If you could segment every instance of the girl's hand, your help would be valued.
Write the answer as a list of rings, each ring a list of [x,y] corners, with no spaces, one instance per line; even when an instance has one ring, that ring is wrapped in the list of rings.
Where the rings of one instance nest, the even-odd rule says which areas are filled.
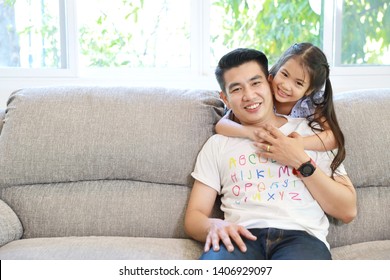
[[[259,156],[266,158],[270,158],[278,162],[279,164],[286,165],[296,168],[298,168],[301,164],[310,160],[310,157],[305,153],[304,148],[303,139],[298,133],[294,132],[289,135],[290,136],[285,136],[279,129],[271,125],[266,125],[262,128],[259,128],[255,133],[258,139],[254,144],[259,150],[258,152]]]

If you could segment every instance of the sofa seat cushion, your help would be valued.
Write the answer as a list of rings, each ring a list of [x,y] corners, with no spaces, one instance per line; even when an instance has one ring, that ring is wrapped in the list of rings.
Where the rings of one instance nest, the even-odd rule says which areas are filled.
[[[157,238],[112,237],[92,236],[90,237],[69,237],[41,238],[23,239],[11,242],[0,248],[0,259],[5,260],[9,260],[13,259],[20,260],[44,260],[48,259],[57,260],[122,260],[126,259],[143,260],[162,260],[175,259],[182,260],[199,258],[202,252],[202,246],[199,242],[189,239]]]
[[[186,238],[183,222],[186,204],[191,189],[186,186],[162,184],[125,180],[101,180],[97,181],[63,182],[59,183],[16,186],[0,189],[0,198],[11,207],[18,216],[23,226],[23,239],[47,237],[82,236],[121,236],[163,238]]]
[[[357,243],[352,245],[348,245],[340,247],[334,248],[331,250],[333,259],[336,260],[390,260],[390,240],[379,240],[381,241],[376,241]]]
[[[167,260],[171,259],[184,260],[198,259],[202,252],[203,247],[201,243],[190,239],[155,238],[113,237],[102,237],[93,236],[89,237],[65,237],[24,239],[13,241],[0,248],[0,259],[5,260],[44,260],[48,259],[57,260],[121,260],[125,259],[142,260]],[[330,249],[334,260],[390,260],[390,240],[378,241],[366,242],[334,248]]]

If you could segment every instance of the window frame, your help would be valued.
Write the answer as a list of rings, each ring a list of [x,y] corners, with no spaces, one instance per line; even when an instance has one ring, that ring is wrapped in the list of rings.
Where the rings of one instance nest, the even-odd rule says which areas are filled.
[[[28,78],[40,78],[41,82],[34,81],[34,84],[43,84],[47,81],[62,81],[66,83],[92,83],[96,81],[106,84],[119,82],[123,84],[144,85],[191,87],[217,87],[213,73],[214,69],[210,66],[209,37],[210,0],[191,0],[191,68],[186,71],[180,70],[138,69],[121,70],[109,69],[111,76],[107,77],[107,69],[80,69],[77,63],[78,59],[77,28],[77,13],[76,0],[60,0],[60,15],[62,58],[63,65],[67,68],[55,69],[0,68],[0,81],[5,78],[9,82],[23,78],[28,82]],[[338,53],[333,51],[340,43],[340,36],[336,36],[341,32],[340,24],[342,0],[324,1],[324,13],[323,48],[331,67],[331,80],[336,91],[373,87],[390,87],[390,65],[376,66],[334,66]]]

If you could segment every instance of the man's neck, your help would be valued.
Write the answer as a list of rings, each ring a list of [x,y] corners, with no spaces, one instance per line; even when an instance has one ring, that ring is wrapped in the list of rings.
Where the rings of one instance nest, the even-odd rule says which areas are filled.
[[[278,128],[279,128],[285,124],[286,124],[288,120],[285,117],[272,114],[272,116],[267,120],[260,125],[262,125],[269,124],[274,126]]]

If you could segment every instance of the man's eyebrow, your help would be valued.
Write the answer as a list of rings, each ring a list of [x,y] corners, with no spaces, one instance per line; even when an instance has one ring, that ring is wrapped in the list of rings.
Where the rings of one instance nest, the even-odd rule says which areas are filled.
[[[265,78],[261,75],[256,75],[252,77],[249,81],[252,81],[260,79],[261,80]]]
[[[236,82],[238,83],[233,83],[228,86],[229,91],[230,90],[234,87],[240,85],[240,83]]]

